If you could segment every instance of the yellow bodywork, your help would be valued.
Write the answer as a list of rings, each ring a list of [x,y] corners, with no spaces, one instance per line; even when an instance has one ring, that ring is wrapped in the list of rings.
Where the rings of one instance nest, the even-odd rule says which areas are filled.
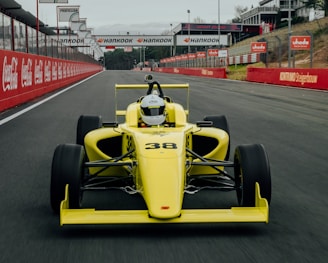
[[[88,167],[91,173],[99,172],[97,176],[125,176],[132,173],[136,190],[142,195],[148,210],[117,210],[73,209],[69,209],[69,185],[66,185],[65,198],[61,203],[60,210],[60,225],[73,224],[115,224],[138,223],[186,223],[237,222],[263,222],[268,223],[269,213],[268,201],[260,196],[259,184],[256,182],[256,203],[255,207],[233,207],[229,209],[182,209],[183,200],[186,183],[186,176],[195,174],[199,175],[213,173],[212,167],[188,166],[189,158],[186,153],[186,148],[193,149],[192,135],[214,138],[218,143],[204,158],[223,160],[226,154],[229,140],[229,136],[225,131],[211,127],[201,128],[186,121],[190,109],[185,110],[181,105],[171,102],[166,102],[167,123],[174,123],[174,127],[161,126],[140,128],[140,102],[136,102],[129,105],[126,110],[116,110],[116,115],[125,115],[125,122],[115,127],[105,127],[91,131],[85,137],[85,148],[89,161],[104,160],[111,160],[111,156],[100,150],[97,146],[98,141],[121,136],[121,150],[122,155],[132,151],[132,155],[117,162],[135,162],[136,164],[133,168],[122,165],[106,170],[102,170],[98,167]],[[161,88],[189,88],[189,84],[162,84]],[[116,89],[145,88],[149,85],[116,85]],[[194,162],[200,161],[194,158]]]
[[[60,225],[77,224],[120,224],[143,223],[204,223],[227,222],[263,222],[268,223],[269,219],[269,208],[267,200],[260,196],[260,191],[259,184],[256,183],[256,207],[233,207],[230,209],[191,209],[181,210],[180,214],[178,217],[166,219],[162,219],[150,217],[148,210],[116,210],[108,211],[89,209],[69,209],[68,204],[68,184],[66,188],[65,200],[62,201],[60,209]]]

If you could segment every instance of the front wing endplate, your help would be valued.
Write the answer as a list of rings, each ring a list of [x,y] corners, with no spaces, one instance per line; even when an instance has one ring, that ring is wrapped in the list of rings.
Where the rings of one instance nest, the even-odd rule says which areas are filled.
[[[147,210],[98,210],[81,208],[83,209],[69,209],[68,192],[68,185],[66,185],[65,194],[65,199],[61,202],[60,211],[60,225],[79,224],[115,224],[150,223],[208,223],[231,222],[261,222],[268,223],[269,219],[269,206],[267,200],[261,197],[259,184],[256,182],[256,189],[255,193],[256,197],[256,203],[255,207],[233,207],[229,209],[183,209],[180,216],[176,218],[164,219],[150,218]]]

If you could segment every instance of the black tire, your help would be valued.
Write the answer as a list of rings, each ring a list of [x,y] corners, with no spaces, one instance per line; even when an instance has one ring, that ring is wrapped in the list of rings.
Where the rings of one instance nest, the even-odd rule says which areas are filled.
[[[269,204],[271,200],[271,180],[269,160],[263,145],[259,144],[252,144],[250,145],[246,145],[238,146],[235,151],[234,160],[234,168],[235,182],[237,189],[237,197],[239,205],[245,207],[251,207],[255,206],[255,183],[258,182],[260,186],[260,192],[262,197],[266,198]]]
[[[82,180],[84,176],[84,168],[85,152],[83,146],[79,145],[71,144],[62,144],[57,146],[54,153],[52,162],[51,177],[50,196],[51,206],[54,212],[58,213],[60,209],[60,205],[61,201],[65,199],[65,188],[66,184],[69,184],[69,207],[74,209],[75,208],[80,208],[81,206],[82,195],[81,186]]]
[[[206,116],[204,117],[204,121],[212,121],[213,123],[213,127],[218,128],[225,131],[229,136],[229,140],[227,152],[224,160],[229,160],[230,156],[230,132],[228,122],[225,116],[224,115],[220,116],[216,116],[214,115],[212,116]]]
[[[93,116],[81,115],[78,120],[77,129],[76,140],[76,144],[83,145],[84,145],[84,138],[87,133],[91,131],[102,127],[102,117],[100,116]]]

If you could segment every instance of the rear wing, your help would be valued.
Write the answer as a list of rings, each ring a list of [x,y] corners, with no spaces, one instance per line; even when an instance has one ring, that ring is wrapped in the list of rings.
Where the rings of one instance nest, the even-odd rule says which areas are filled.
[[[147,90],[150,86],[147,84],[116,84],[115,87],[115,112],[116,120],[118,116],[125,116],[126,114],[126,109],[119,109],[118,106],[118,91],[120,90],[133,89],[143,89]],[[160,87],[165,90],[166,89],[186,89],[186,100],[185,104],[186,108],[185,107],[185,112],[188,117],[189,113],[189,85],[190,84],[187,83],[183,84],[160,84]]]

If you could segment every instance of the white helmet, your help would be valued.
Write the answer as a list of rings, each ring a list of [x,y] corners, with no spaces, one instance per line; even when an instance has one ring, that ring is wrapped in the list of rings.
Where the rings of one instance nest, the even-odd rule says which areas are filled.
[[[162,124],[165,120],[165,116],[164,112],[165,106],[164,100],[157,95],[153,94],[144,97],[141,102],[141,115],[143,122],[147,124],[148,125],[158,125]]]

